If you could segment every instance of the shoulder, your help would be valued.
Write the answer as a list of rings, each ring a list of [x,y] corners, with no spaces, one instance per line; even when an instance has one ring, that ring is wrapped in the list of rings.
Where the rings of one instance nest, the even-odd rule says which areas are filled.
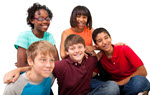
[[[21,94],[23,89],[26,85],[27,83],[24,78],[23,75],[19,75],[21,76],[17,79],[15,83],[11,83],[7,85],[4,92],[5,94],[4,95],[16,95],[17,93],[17,95]],[[8,94],[6,94],[6,93],[7,93]],[[15,93],[16,94],[14,94],[14,93]]]
[[[53,37],[52,33],[48,32],[44,32],[44,33],[46,36]]]
[[[31,29],[30,31],[27,31],[21,32],[19,36],[27,36],[32,34],[32,33]]]
[[[72,28],[69,28],[65,30],[61,33],[64,34],[70,34],[71,31],[72,33]]]
[[[87,61],[90,62],[97,62],[98,60],[96,56],[88,56],[88,57]]]

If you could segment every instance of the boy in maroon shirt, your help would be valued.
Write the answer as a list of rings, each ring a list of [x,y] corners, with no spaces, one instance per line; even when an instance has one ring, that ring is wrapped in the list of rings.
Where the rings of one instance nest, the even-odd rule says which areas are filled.
[[[113,91],[120,88],[116,86],[112,88],[112,85],[116,84],[116,83],[112,81],[106,82],[91,91],[90,82],[90,81],[92,77],[93,70],[95,69],[97,62],[98,58],[95,56],[88,56],[88,58],[86,58],[84,57],[85,51],[85,44],[84,40],[81,36],[73,34],[72,34],[68,36],[65,41],[65,50],[67,55],[68,53],[69,57],[67,58],[56,62],[55,65],[53,72],[54,77],[57,78],[58,84],[59,89],[58,90],[59,95],[112,95],[112,92],[113,94],[113,95],[117,95],[116,92],[114,94],[113,92],[115,92]],[[26,70],[22,68],[19,70],[20,68],[16,70],[15,71],[14,73],[22,71]],[[119,92],[119,91],[117,92],[118,94]],[[12,75],[14,75],[13,73]]]

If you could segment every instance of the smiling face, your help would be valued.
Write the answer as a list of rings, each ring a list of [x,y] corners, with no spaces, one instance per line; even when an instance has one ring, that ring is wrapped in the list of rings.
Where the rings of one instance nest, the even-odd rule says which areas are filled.
[[[84,29],[84,26],[86,26],[88,18],[87,16],[82,15],[78,15],[76,16],[77,24],[77,28],[80,29]]]
[[[41,32],[43,32],[47,31],[48,28],[50,24],[50,20],[38,21],[40,20],[34,19],[35,18],[49,18],[48,13],[46,10],[42,9],[39,9],[41,10],[36,11],[34,15],[34,18],[31,20],[31,23],[34,24],[34,29],[33,30]]]
[[[111,51],[113,47],[112,47],[111,43],[112,39],[111,38],[107,33],[103,32],[99,33],[98,33],[95,40],[96,40],[96,47],[97,47],[102,50],[102,51],[107,52]]]
[[[68,47],[68,51],[66,51],[66,54],[70,56],[70,58],[75,62],[79,62],[77,63],[81,64],[84,56],[85,48],[83,44],[81,43],[77,43],[79,44],[74,44]]]
[[[28,64],[31,66],[32,70],[32,74],[33,74],[39,78],[40,79],[41,78],[45,78],[49,77],[52,72],[54,68],[54,58],[51,54],[51,56],[48,54],[45,55],[38,53],[33,62],[31,58],[28,58]]]

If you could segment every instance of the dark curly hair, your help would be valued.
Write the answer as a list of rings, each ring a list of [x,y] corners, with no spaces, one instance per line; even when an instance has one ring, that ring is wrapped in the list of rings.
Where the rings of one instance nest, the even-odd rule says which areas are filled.
[[[50,9],[47,9],[49,8],[44,5],[43,6],[38,3],[34,3],[33,6],[32,5],[29,9],[28,7],[27,14],[28,12],[27,20],[27,24],[33,29],[34,29],[34,25],[29,21],[32,20],[34,17],[35,12],[41,9],[43,9],[47,11],[49,17],[52,19],[53,15]]]

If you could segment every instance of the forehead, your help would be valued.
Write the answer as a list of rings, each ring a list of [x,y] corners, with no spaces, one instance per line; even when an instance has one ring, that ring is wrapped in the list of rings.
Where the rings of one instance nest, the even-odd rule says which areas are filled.
[[[69,47],[73,47],[80,46],[85,46],[81,43],[77,43],[77,44],[70,45]]]
[[[44,9],[40,9],[35,12],[35,16],[48,16],[48,12]]]
[[[105,37],[103,36],[108,36],[108,34],[104,32],[100,32],[102,33],[98,33],[96,37],[96,39],[99,39]]]
[[[37,57],[41,58],[45,57],[43,58],[54,58],[54,55],[52,53],[44,52],[38,52],[37,55]]]

